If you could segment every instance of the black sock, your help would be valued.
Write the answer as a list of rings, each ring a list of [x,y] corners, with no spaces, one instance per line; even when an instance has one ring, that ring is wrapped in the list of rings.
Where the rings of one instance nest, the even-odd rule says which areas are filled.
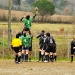
[[[15,55],[15,61],[18,61],[18,55]]]
[[[39,51],[39,62],[41,59],[41,51]]]
[[[28,60],[28,54],[24,55],[27,57],[25,58],[27,62]]]
[[[71,56],[71,61],[73,61],[73,56]]]
[[[53,61],[53,55],[50,55],[50,60]]]
[[[49,62],[49,55],[47,55],[47,59]]]
[[[45,59],[47,62],[47,55],[45,55]]]
[[[24,60],[26,60],[26,53],[24,56]]]
[[[22,58],[24,61],[24,54],[22,54]]]
[[[48,61],[49,61],[49,55],[45,55],[45,60]]]
[[[44,55],[41,55],[41,58],[43,62],[44,60]]]
[[[54,60],[54,55],[52,53],[52,60]]]
[[[54,56],[55,62],[57,60],[57,56],[58,55]]]
[[[21,58],[21,56],[18,56],[18,62],[20,62]]]

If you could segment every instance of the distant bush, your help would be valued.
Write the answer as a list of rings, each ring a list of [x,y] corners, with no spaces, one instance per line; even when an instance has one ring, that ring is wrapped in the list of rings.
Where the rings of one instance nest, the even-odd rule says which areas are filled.
[[[5,14],[1,14],[3,15],[0,15],[0,21],[4,21],[4,22],[8,20]]]

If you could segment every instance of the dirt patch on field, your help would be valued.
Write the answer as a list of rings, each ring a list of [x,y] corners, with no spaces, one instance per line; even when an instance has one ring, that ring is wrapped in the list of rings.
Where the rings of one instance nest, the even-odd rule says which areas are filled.
[[[22,64],[15,64],[13,60],[0,60],[0,75],[75,75],[75,62],[72,63],[68,62],[56,62],[50,63],[52,62],[46,63],[42,62],[40,63],[36,61],[28,62],[22,62]]]

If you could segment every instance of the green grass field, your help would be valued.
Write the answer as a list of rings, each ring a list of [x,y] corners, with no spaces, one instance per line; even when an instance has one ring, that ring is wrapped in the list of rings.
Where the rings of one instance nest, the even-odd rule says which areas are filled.
[[[33,30],[38,31],[43,30],[41,29],[48,31],[59,31],[61,29],[59,28],[64,28],[66,32],[69,28],[69,30],[73,30],[73,28],[75,28],[74,24],[56,24],[44,23],[39,24],[41,23],[32,23],[32,28],[31,28],[33,32]],[[23,23],[11,23],[11,29],[16,28],[16,29],[19,28],[17,29],[23,28]],[[0,29],[3,28],[7,28],[8,27],[8,23],[4,22],[1,22],[0,25]]]
[[[49,24],[45,23],[41,24],[36,23],[32,25],[32,29],[38,31],[44,29],[42,30],[51,31],[60,31],[60,28],[64,28],[66,32],[68,29],[72,30],[74,25],[70,24]]]

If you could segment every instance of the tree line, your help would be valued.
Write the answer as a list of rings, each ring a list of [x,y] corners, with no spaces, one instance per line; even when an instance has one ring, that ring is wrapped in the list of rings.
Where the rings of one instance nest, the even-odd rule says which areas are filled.
[[[75,14],[74,11],[75,13],[75,7],[74,9],[75,5],[75,1],[73,0],[46,0],[52,2],[55,6],[55,13],[58,14],[62,14],[67,15],[63,12],[67,12],[65,11],[69,12],[67,13],[68,15],[72,15]],[[37,1],[42,1],[40,0],[12,0],[12,8],[11,6],[12,10],[28,11],[32,11],[32,5],[31,7],[32,3],[33,3]],[[8,6],[4,4],[0,3],[0,8],[4,9],[2,8],[7,9],[8,9]],[[5,2],[5,0],[0,0],[0,1]],[[7,1],[8,3],[8,0]],[[23,2],[23,3],[22,4],[22,2]]]

